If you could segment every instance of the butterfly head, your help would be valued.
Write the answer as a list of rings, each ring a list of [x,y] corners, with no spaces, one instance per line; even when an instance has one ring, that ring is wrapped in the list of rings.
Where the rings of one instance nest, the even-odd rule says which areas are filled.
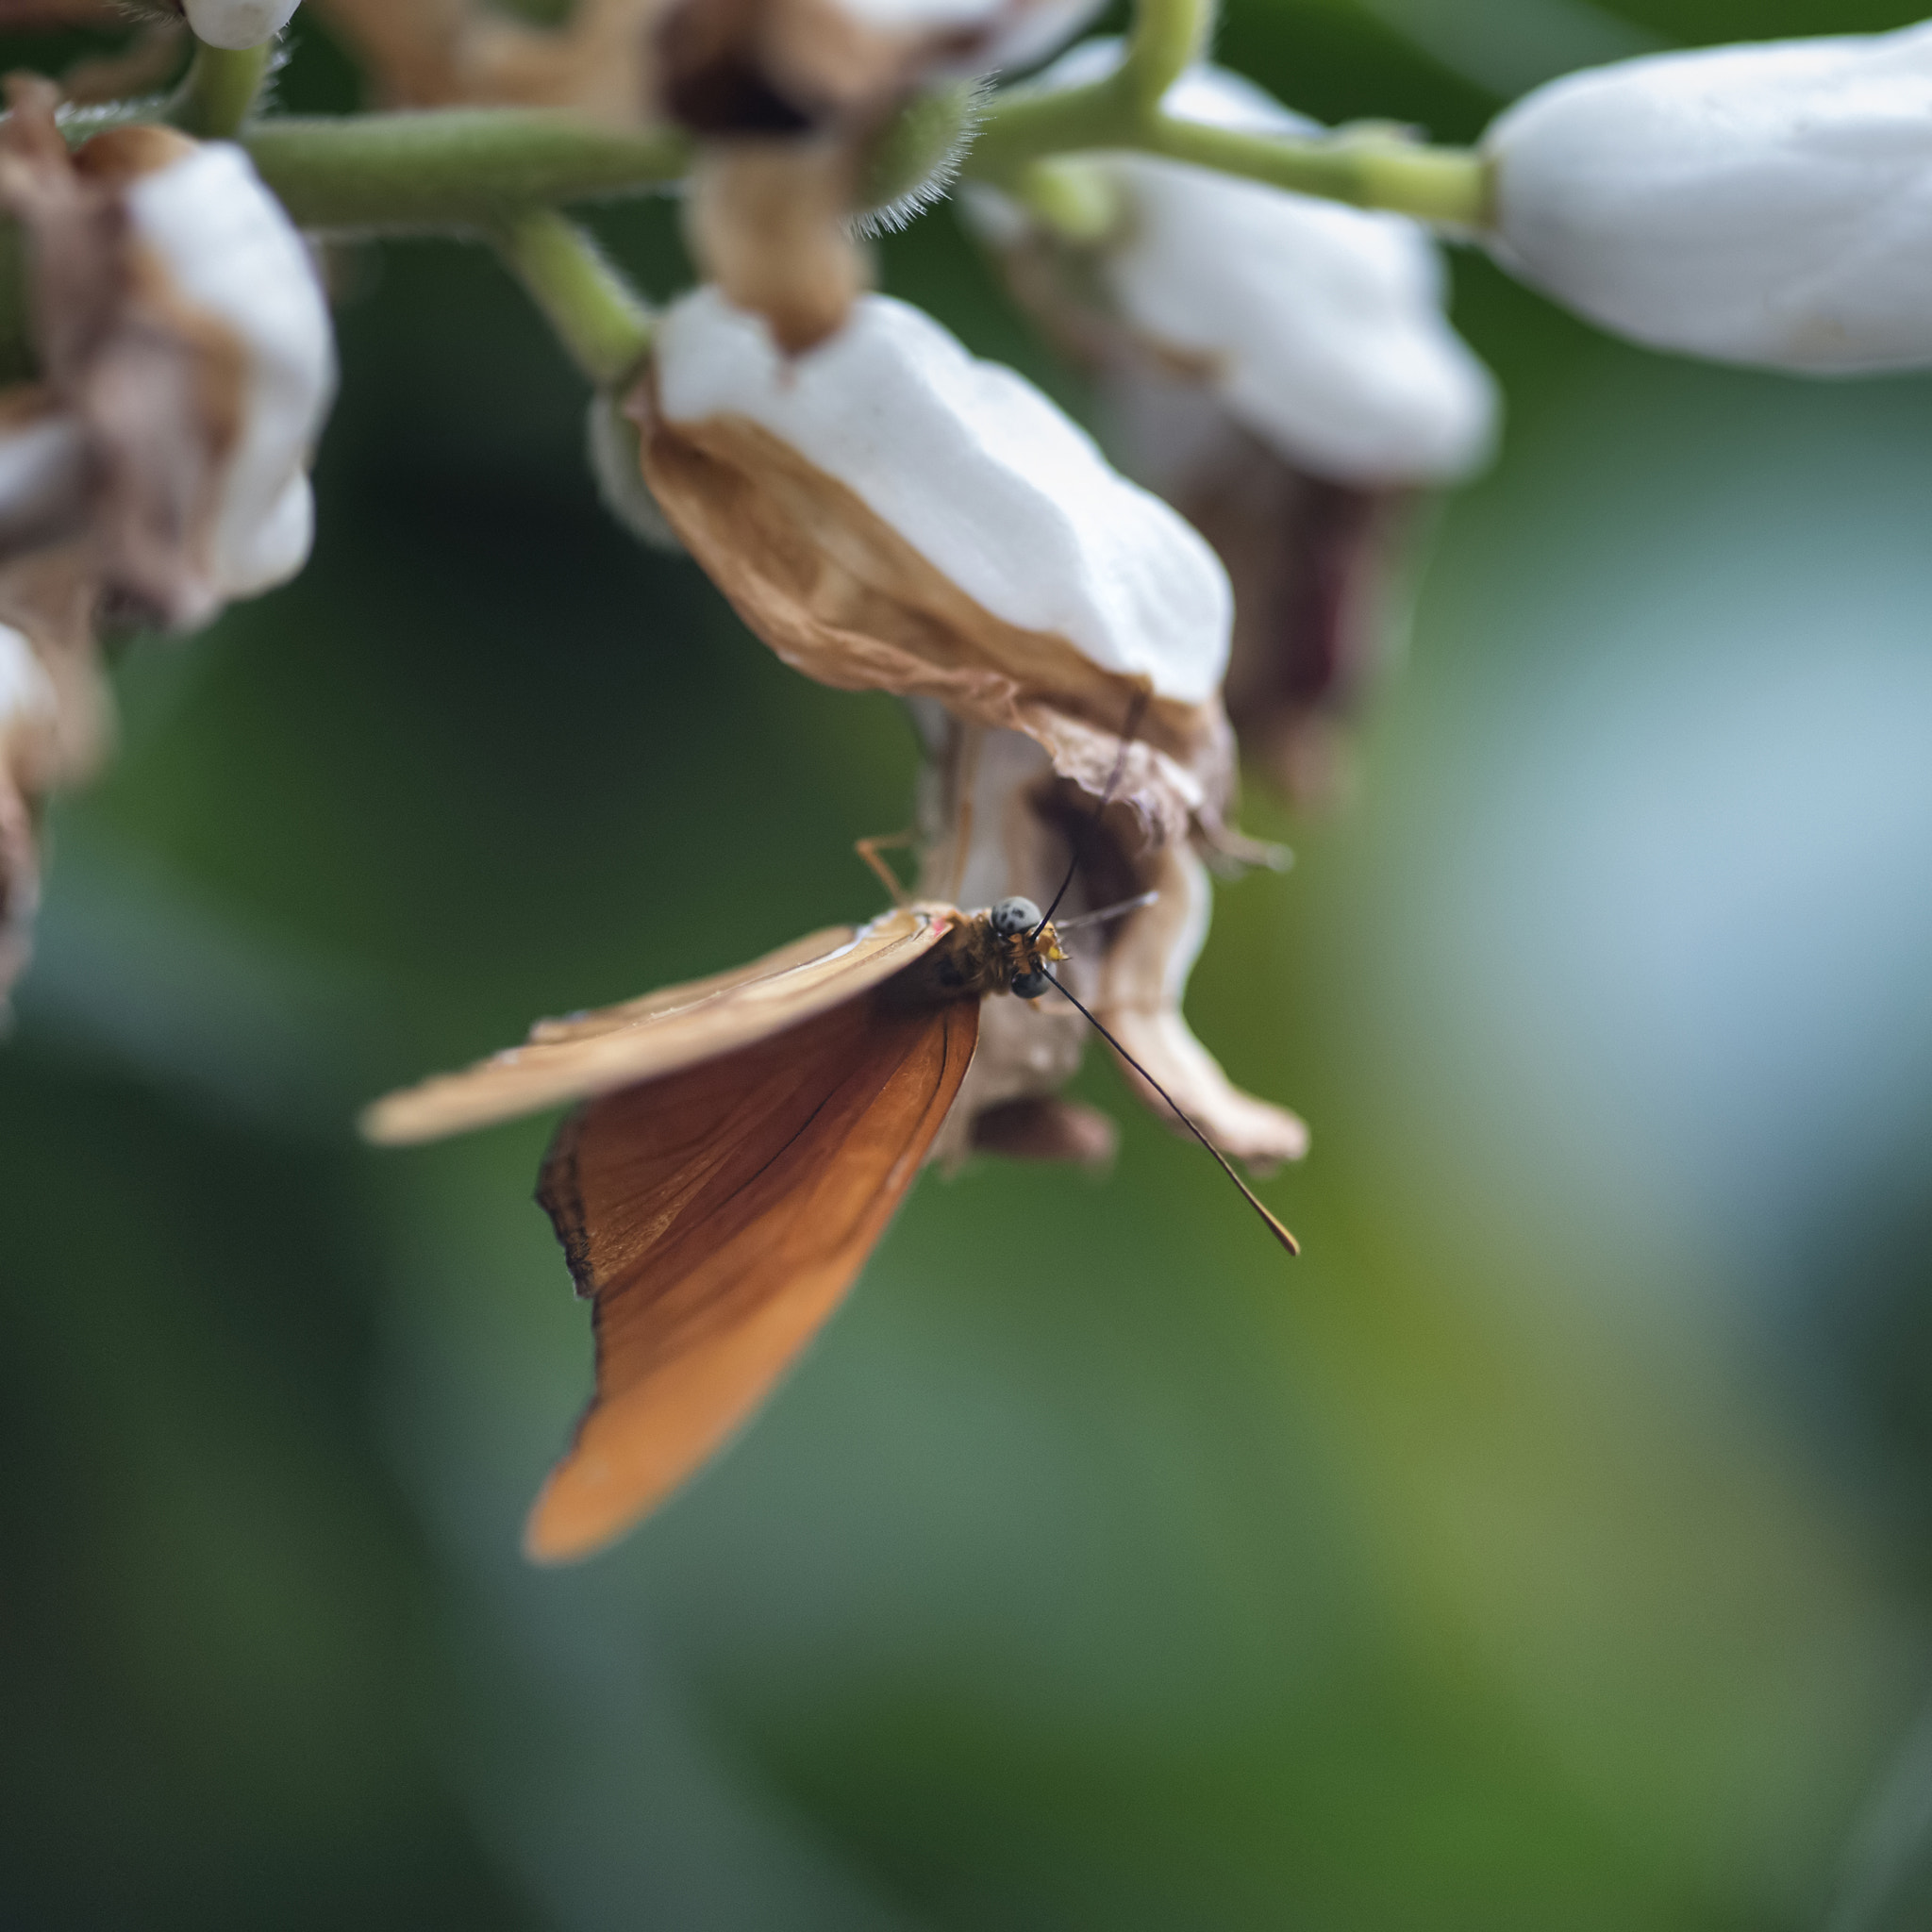
[[[1053,927],[1031,899],[1015,895],[997,901],[985,915],[993,948],[993,969],[999,984],[1018,997],[1030,1000],[1041,997],[1053,983],[1047,966],[1066,958]]]

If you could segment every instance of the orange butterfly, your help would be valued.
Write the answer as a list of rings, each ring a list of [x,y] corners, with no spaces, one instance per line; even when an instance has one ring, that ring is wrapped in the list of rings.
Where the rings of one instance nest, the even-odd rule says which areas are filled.
[[[580,1294],[593,1302],[597,1387],[570,1450],[546,1481],[526,1525],[526,1553],[546,1563],[584,1557],[609,1542],[667,1496],[743,1423],[844,1295],[919,1169],[958,1091],[974,1050],[984,997],[1071,994],[1050,970],[1064,956],[1058,929],[1031,900],[1011,897],[977,913],[931,903],[902,908],[863,927],[823,930],[741,969],[570,1019],[538,1023],[525,1045],[388,1097],[366,1111],[363,1131],[377,1142],[414,1142],[501,1122],[567,1101],[584,1102],[560,1126],[541,1170],[538,1198],[553,1219]],[[1296,1244],[1176,1106],[1290,1252]]]

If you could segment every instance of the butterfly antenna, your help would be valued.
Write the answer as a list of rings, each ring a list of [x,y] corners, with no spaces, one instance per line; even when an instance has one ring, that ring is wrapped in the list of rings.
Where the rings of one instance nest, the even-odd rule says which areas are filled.
[[[1106,922],[1157,902],[1159,895],[1158,888],[1097,910],[1087,912],[1059,923],[1056,931],[1061,934]]]
[[[1097,1018],[1055,975],[1047,974],[1048,981],[1081,1013],[1114,1051],[1159,1094],[1181,1123],[1209,1153],[1291,1257],[1300,1255],[1300,1245],[1293,1234],[1255,1194],[1221,1151],[1152,1074],[1121,1043]]]
[[[1120,741],[1120,748],[1112,771],[1091,814],[1091,823],[1097,824],[1123,777],[1131,743],[1135,741],[1149,701],[1150,691],[1144,688],[1136,691],[1131,701]],[[1061,883],[1046,911],[1029,938],[1035,941],[1052,921],[1054,914],[1072,884],[1080,860],[1075,849]]]

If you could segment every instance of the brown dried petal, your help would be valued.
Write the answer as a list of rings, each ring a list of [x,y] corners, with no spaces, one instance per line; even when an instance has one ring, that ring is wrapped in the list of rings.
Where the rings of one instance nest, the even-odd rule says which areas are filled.
[[[1144,680],[1103,670],[1062,637],[1005,624],[963,592],[857,496],[759,425],[729,414],[675,425],[662,419],[648,376],[626,402],[626,412],[640,426],[643,475],[678,536],[756,633],[792,667],[829,686],[935,698],[958,718],[1029,736],[1047,750],[1057,772],[1097,795],[1119,765],[1117,794],[1158,838],[1178,839],[1219,828],[1233,783],[1232,737],[1218,701],[1197,706],[1149,694]],[[1138,707],[1138,735],[1124,750],[1120,733]]]
[[[703,156],[693,174],[686,205],[688,233],[704,275],[737,308],[764,317],[779,347],[789,355],[801,355],[841,326],[866,280],[865,262],[846,220],[852,203],[856,163],[851,144],[823,140],[745,140],[717,143]]]
[[[24,636],[53,692],[51,712],[33,708],[0,716],[0,1007],[28,961],[32,920],[41,891],[36,831],[41,802],[54,787],[91,775],[105,757],[110,733],[108,697],[96,659],[92,625],[93,591],[83,557],[72,545],[64,552],[46,552],[0,569],[0,622]]]
[[[19,768],[23,785],[35,793],[88,781],[103,768],[111,750],[114,733],[111,694],[103,672],[96,639],[97,591],[83,546],[69,545],[34,554],[0,567],[0,621],[25,636],[53,687],[56,700],[54,731],[37,739],[32,761]]]
[[[1154,903],[1127,917],[1103,958],[1093,1003],[1096,1014],[1120,1041],[1222,1151],[1262,1170],[1303,1157],[1308,1146],[1307,1127],[1296,1115],[1239,1091],[1189,1029],[1179,1008],[1180,995],[1205,923],[1209,886],[1201,859],[1185,847],[1172,845],[1150,851],[1141,860],[1141,888],[1160,894]],[[1151,1109],[1185,1133],[1162,1099],[1130,1067],[1122,1070]]]
[[[387,106],[512,105],[575,108],[611,120],[635,121],[654,97],[652,42],[664,0],[579,0],[563,26],[539,28],[507,18],[491,8],[458,0],[307,0],[352,48]]]
[[[1111,1164],[1118,1146],[1119,1129],[1109,1116],[1089,1106],[1057,1097],[1037,1097],[1013,1100],[982,1112],[971,1123],[974,1151],[996,1154],[1013,1159],[1070,1163],[1098,1170]]]

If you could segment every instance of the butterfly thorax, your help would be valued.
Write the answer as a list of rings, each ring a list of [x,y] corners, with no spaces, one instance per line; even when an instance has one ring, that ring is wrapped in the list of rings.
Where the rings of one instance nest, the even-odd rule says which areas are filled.
[[[989,908],[971,912],[950,910],[950,928],[929,957],[932,985],[943,994],[963,997],[1009,992],[1027,998],[1039,997],[1051,984],[1050,966],[1066,958],[1054,927],[1030,900],[1008,898]]]

